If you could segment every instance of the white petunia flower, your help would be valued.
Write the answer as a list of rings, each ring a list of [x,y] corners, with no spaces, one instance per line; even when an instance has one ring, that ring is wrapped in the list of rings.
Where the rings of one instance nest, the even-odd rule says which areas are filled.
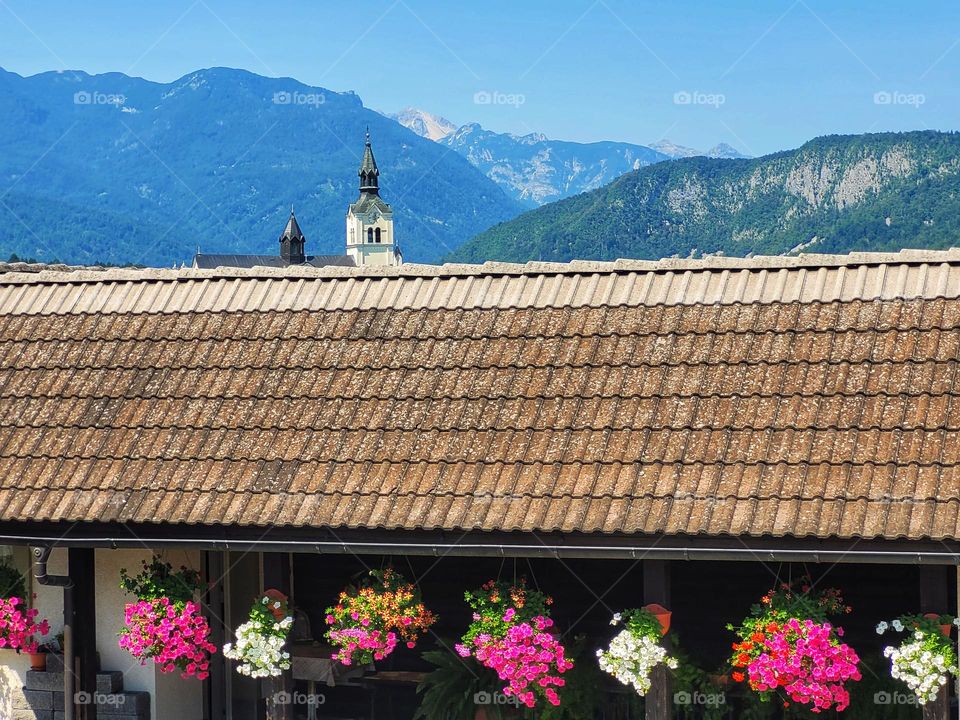
[[[666,649],[659,644],[658,640],[650,636],[635,633],[628,629],[624,629],[614,637],[606,651],[598,651],[599,666],[623,684],[634,688],[639,695],[645,695],[651,687],[650,675],[653,668],[661,663],[674,670],[677,666],[676,659],[668,655]]]
[[[292,623],[292,617],[288,617],[277,623],[266,621],[252,611],[250,620],[240,625],[235,631],[236,643],[223,645],[224,656],[239,661],[236,669],[241,675],[258,678],[278,676],[285,670],[290,668],[290,654],[282,650],[287,638],[288,629]],[[269,602],[269,598],[265,598],[261,601],[266,606]]]

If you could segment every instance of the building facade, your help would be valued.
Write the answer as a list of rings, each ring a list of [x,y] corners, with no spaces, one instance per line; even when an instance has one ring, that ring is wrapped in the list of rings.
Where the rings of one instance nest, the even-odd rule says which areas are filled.
[[[875,621],[908,612],[956,613],[960,540],[960,389],[960,251],[769,258],[380,267],[271,267],[162,270],[2,267],[0,279],[0,542],[31,577],[70,577],[69,587],[33,582],[37,606],[58,630],[71,628],[77,691],[94,693],[99,674],[116,673],[154,720],[258,720],[272,686],[239,676],[218,651],[210,677],[200,681],[139,664],[116,645],[129,595],[119,589],[119,574],[157,553],[204,575],[202,606],[222,645],[245,618],[251,600],[267,587],[284,591],[308,621],[286,685],[300,694],[324,693],[326,718],[412,718],[423,665],[416,651],[406,649],[359,676],[336,675],[322,650],[325,609],[357,574],[392,562],[412,578],[441,616],[437,637],[456,637],[470,618],[462,593],[486,579],[525,575],[552,594],[558,627],[595,641],[609,631],[610,611],[652,601],[672,609],[674,627],[692,655],[711,668],[730,647],[724,625],[779,580],[806,572],[846,588],[855,611],[847,620],[848,637],[864,658],[880,657]],[[50,689],[68,676],[31,676],[26,657],[0,649],[0,718],[48,720],[71,695]],[[680,716],[665,677],[658,679],[643,711],[652,719]],[[31,567],[26,548],[53,548],[49,568]],[[270,717],[310,718],[308,707],[286,706]],[[70,717],[90,720],[94,707],[76,704]]]

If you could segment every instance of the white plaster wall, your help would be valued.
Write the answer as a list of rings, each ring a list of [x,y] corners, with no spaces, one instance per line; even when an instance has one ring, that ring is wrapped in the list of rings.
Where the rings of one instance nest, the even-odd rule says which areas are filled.
[[[124,606],[134,598],[125,594],[119,587],[121,567],[134,574],[139,571],[142,561],[150,559],[151,553],[146,550],[113,550],[99,549],[95,551],[96,615],[96,633],[101,669],[105,671],[122,671],[124,675],[124,690],[145,691],[154,694],[155,688],[153,664],[141,666],[137,660],[118,645],[118,632],[123,628]]]
[[[153,719],[203,720],[203,707],[202,682],[194,678],[188,679],[181,678],[179,672],[164,674],[156,670],[155,675],[155,689],[153,707]],[[200,553],[180,550],[167,552],[164,557],[176,568],[183,565],[197,569],[201,567]],[[216,617],[207,617],[211,625],[219,621]]]

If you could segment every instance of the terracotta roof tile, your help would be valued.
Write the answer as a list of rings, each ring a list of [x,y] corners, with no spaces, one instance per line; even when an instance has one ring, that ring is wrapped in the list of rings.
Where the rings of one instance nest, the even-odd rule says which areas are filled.
[[[841,282],[843,265],[825,261],[817,282],[790,283],[809,266],[743,272],[730,265],[692,267],[682,279],[642,265],[604,266],[581,278],[571,266],[552,275],[527,270],[374,276],[340,270],[299,276],[187,274],[64,273],[0,277],[0,520],[30,519],[364,527],[891,537],[950,537],[957,533],[960,504],[960,420],[954,410],[960,352],[960,289],[949,263],[938,261],[919,274],[894,256],[860,264],[855,284]]]

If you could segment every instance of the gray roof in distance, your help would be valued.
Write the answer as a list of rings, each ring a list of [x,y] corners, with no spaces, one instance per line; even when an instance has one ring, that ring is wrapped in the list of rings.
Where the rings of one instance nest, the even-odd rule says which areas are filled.
[[[291,265],[280,256],[270,255],[205,254],[196,254],[194,258],[194,266],[200,269],[213,269],[219,267],[230,267],[243,268],[266,267],[283,268]],[[316,256],[307,256],[306,261],[300,265],[316,267],[336,266],[345,267],[355,267],[355,263],[352,257],[345,255],[318,255]]]

